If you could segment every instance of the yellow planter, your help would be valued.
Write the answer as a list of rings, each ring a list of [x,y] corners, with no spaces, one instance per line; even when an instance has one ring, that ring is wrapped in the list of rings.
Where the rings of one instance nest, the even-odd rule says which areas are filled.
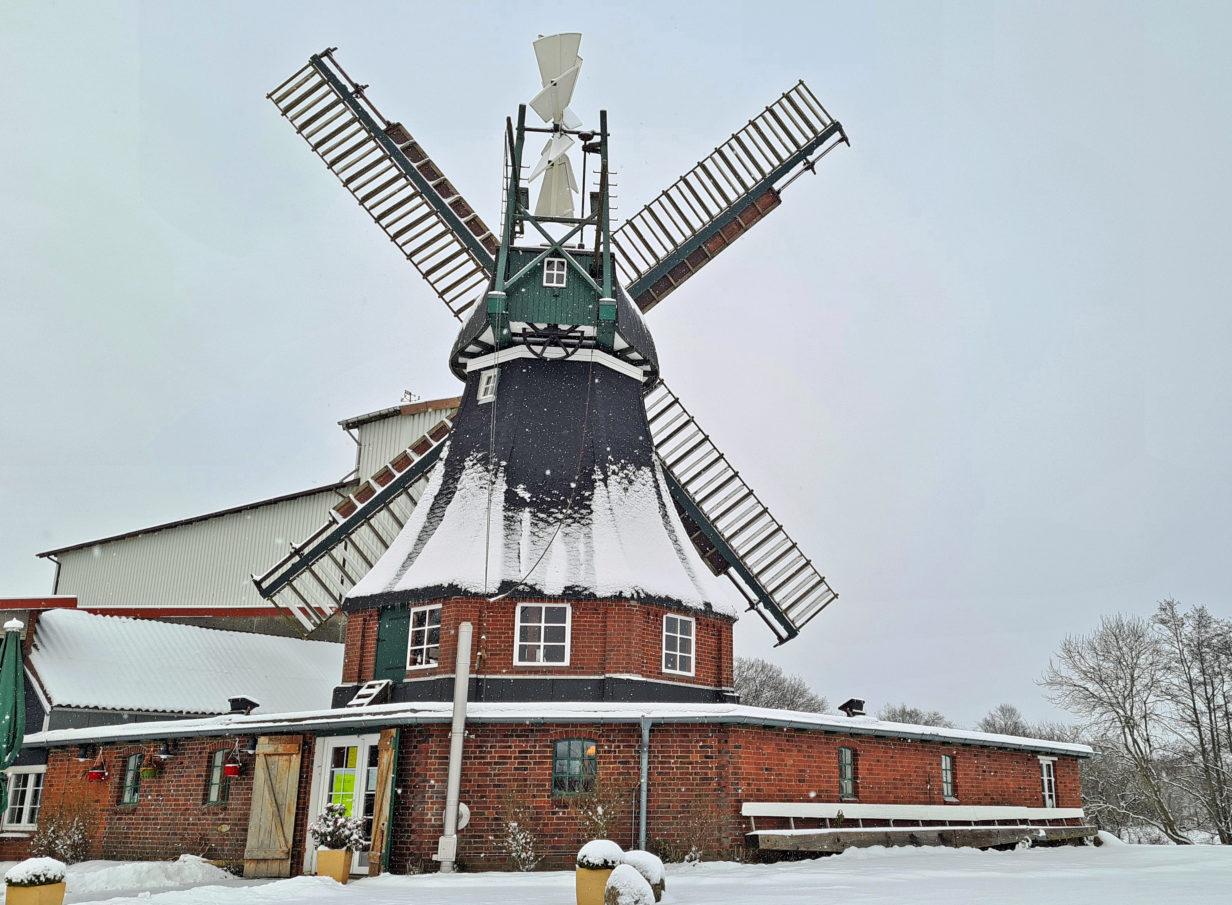
[[[330,877],[342,884],[348,883],[353,857],[353,853],[350,849],[341,850],[318,849],[317,856],[317,875]]]
[[[65,896],[66,882],[35,886],[7,886],[5,892],[5,905],[62,905]]]
[[[612,869],[592,869],[577,867],[576,872],[576,899],[577,905],[604,905],[604,898],[606,883],[612,872]]]

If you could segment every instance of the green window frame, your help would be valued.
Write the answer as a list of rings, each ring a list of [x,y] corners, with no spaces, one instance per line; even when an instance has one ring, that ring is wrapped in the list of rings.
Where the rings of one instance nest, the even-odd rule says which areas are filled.
[[[957,801],[955,759],[953,755],[941,755],[941,778],[943,798],[948,801]]]
[[[140,770],[143,756],[140,752],[129,756],[124,761],[125,765],[122,780],[120,798],[120,804],[135,804],[139,802]]]
[[[552,783],[552,793],[554,797],[566,797],[576,795],[593,793],[596,787],[598,758],[597,753],[597,742],[590,739],[562,739],[554,743]]]
[[[839,782],[840,799],[845,800],[854,800],[858,798],[858,781],[856,751],[849,747],[839,747],[838,752]]]
[[[229,797],[229,779],[225,774],[223,768],[230,750],[224,748],[214,752],[210,757],[205,794],[205,804],[223,804],[227,802]]]

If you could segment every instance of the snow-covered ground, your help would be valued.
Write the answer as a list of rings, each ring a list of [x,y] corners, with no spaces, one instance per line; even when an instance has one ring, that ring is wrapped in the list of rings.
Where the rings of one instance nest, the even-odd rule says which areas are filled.
[[[1201,905],[1227,902],[1232,884],[1232,846],[1132,846],[1111,844],[1100,847],[1041,849],[1006,852],[940,849],[854,850],[829,858],[773,865],[722,863],[668,867],[666,905],[801,905],[842,901],[856,905],[946,905],[973,903],[992,905],[1039,905],[1050,901],[1089,905]],[[76,864],[69,874],[69,902],[103,901],[116,905],[406,905],[572,905],[573,874],[563,873],[428,875],[363,879],[342,887],[327,879],[311,877],[260,883],[239,880],[211,881],[193,888],[161,892],[151,876],[147,894],[110,898],[100,892],[85,893],[73,880],[100,873]],[[145,869],[124,865],[135,877]]]

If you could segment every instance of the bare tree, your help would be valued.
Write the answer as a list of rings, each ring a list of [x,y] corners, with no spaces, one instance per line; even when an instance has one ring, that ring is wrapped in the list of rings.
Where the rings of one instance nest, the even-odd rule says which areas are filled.
[[[802,677],[786,673],[781,667],[764,659],[737,657],[734,666],[734,687],[742,704],[759,707],[816,712],[825,712],[829,707],[824,696],[817,695]]]
[[[901,703],[884,705],[877,713],[877,718],[884,721],[952,728],[953,724],[941,713],[935,710],[928,710]]]
[[[1126,760],[1140,786],[1141,797],[1148,806],[1133,817],[1154,825],[1170,840],[1181,845],[1190,842],[1179,826],[1162,770],[1161,736],[1165,731],[1165,691],[1167,663],[1147,619],[1118,615],[1103,618],[1097,630],[1086,636],[1067,636],[1042,679],[1052,701],[1085,719],[1089,730],[1113,743],[1104,755]]]
[[[982,732],[1005,735],[1029,737],[1034,736],[1033,729],[1017,707],[1007,702],[999,705],[991,711],[977,723],[976,729]]]
[[[1227,724],[1226,702],[1232,677],[1221,658],[1222,644],[1229,634],[1229,626],[1220,622],[1203,606],[1183,612],[1176,600],[1168,599],[1160,603],[1153,620],[1166,664],[1163,694],[1169,705],[1169,726],[1173,735],[1173,750],[1183,766],[1169,779],[1200,804],[1222,845],[1232,844],[1232,789],[1228,743],[1224,728]]]

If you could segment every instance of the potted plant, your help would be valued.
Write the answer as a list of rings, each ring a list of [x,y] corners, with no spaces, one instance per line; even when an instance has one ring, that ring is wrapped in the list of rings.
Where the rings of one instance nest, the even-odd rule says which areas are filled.
[[[365,843],[361,820],[349,818],[343,805],[330,802],[309,826],[309,833],[317,849],[317,875],[328,876],[343,884],[348,882],[354,851],[363,847]]]
[[[26,859],[7,871],[5,875],[6,892],[5,905],[62,905],[65,894],[65,863],[52,858],[42,857]]]
[[[242,772],[242,765],[237,755],[233,753],[226,760],[223,765],[223,775],[228,778],[235,778],[240,776]]]
[[[150,780],[154,779],[159,775],[161,768],[161,763],[151,754],[147,752],[143,757],[140,769],[140,776],[142,780]]]
[[[623,852],[619,845],[609,840],[602,839],[589,841],[579,850],[576,860],[575,888],[577,905],[603,905],[606,884],[614,868],[622,862]]]
[[[101,758],[94,762],[92,766],[87,770],[86,777],[87,781],[93,783],[102,782],[106,780],[108,774],[105,766]]]

